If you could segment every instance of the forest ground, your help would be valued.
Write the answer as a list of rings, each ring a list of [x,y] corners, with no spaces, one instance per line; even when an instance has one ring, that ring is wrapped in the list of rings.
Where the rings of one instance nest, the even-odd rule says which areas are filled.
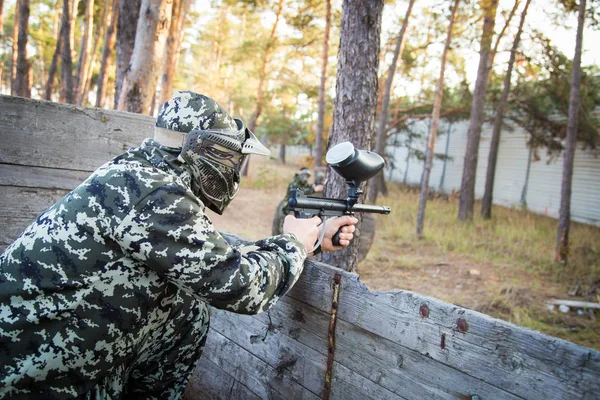
[[[433,198],[428,201],[425,223],[425,238],[420,240],[414,235],[418,196],[415,190],[391,184],[389,196],[379,196],[378,204],[392,206],[391,216],[377,216],[375,241],[367,257],[358,267],[361,281],[372,291],[407,290],[434,297],[586,346],[600,349],[600,321],[592,314],[574,310],[564,313],[554,310],[549,310],[545,302],[551,299],[561,299],[600,302],[600,228],[576,223],[572,225],[572,247],[569,267],[552,262],[556,225],[556,220],[517,209],[494,207],[492,221],[484,221],[476,216],[472,223],[459,224],[456,218],[457,200],[453,195]],[[238,195],[223,216],[209,213],[217,229],[236,234],[247,239],[256,240],[271,236],[271,225],[276,207],[281,200],[294,173],[303,163],[302,159],[284,166],[273,160],[267,161],[252,157],[249,176],[244,178]]]

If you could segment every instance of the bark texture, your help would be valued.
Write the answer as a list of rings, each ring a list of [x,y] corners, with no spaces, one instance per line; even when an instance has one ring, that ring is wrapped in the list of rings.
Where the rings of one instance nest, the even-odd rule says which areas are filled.
[[[387,141],[387,126],[389,111],[389,106],[394,77],[396,69],[398,58],[402,55],[406,38],[406,32],[412,10],[415,0],[410,0],[405,15],[399,35],[397,39],[392,61],[389,67],[383,96],[380,116],[377,131],[375,143],[375,152],[384,156],[385,148]],[[369,202],[375,203],[379,192],[385,190],[384,172],[382,170],[378,175],[371,180],[369,191]]]
[[[473,95],[471,114],[469,125],[466,152],[464,161],[460,193],[458,218],[461,220],[468,220],[472,219],[475,199],[475,185],[479,146],[482,127],[484,120],[484,113],[485,97],[489,67],[488,66],[491,60],[491,44],[494,31],[496,13],[498,4],[498,0],[484,0],[484,21],[483,30],[480,47],[480,57],[477,78]]]
[[[18,2],[19,10],[19,17],[18,22],[19,26],[18,33],[18,49],[17,64],[15,80],[15,94],[18,96],[30,98],[31,96],[29,66],[28,55],[27,51],[28,33],[30,10],[30,4],[29,0],[21,0]]]
[[[95,107],[107,108],[106,100],[107,94],[108,70],[113,61],[115,44],[116,44],[116,31],[119,12],[119,0],[112,0],[112,3],[109,15],[110,15],[110,19],[106,23],[107,27],[104,41],[104,45],[98,79],[96,101]]]
[[[83,98],[85,95],[84,90],[86,83],[88,66],[91,60],[93,35],[94,2],[94,0],[86,0],[86,9],[84,30],[81,42],[81,48],[79,56],[79,60],[76,71],[76,80],[75,93],[77,104],[81,105]]]
[[[563,170],[561,190],[561,201],[559,211],[559,217],[557,233],[556,258],[557,261],[567,261],[569,249],[570,213],[572,186],[572,181],[577,134],[578,124],[578,116],[580,97],[581,71],[581,60],[583,36],[583,31],[586,7],[586,0],[579,0],[578,21],[575,51],[572,68],[571,87],[570,95],[566,137],[566,144],[564,152]]]
[[[341,23],[334,119],[331,135],[329,139],[330,146],[345,141],[351,141],[357,149],[370,149],[375,127],[375,121],[378,92],[378,78],[377,74],[379,63],[381,23],[384,0],[360,1],[344,0],[342,8],[342,19]],[[322,260],[327,263],[351,271],[356,271],[360,236],[360,221],[355,238],[346,249],[331,253],[323,253]],[[347,183],[328,167],[328,179],[324,193],[325,197],[347,198]]]
[[[173,80],[178,64],[182,37],[189,0],[174,0],[173,3],[171,22],[164,55],[160,99],[160,103],[162,104],[170,99],[173,93]]]
[[[3,19],[4,15],[3,10],[4,12],[4,7],[3,9],[4,4],[4,0],[0,0],[0,39],[1,41],[4,37],[3,33],[4,31]]]
[[[422,237],[423,231],[425,211],[429,186],[429,179],[431,171],[434,153],[434,147],[438,131],[441,107],[442,103],[443,95],[445,72],[446,62],[452,39],[452,35],[455,19],[459,6],[460,0],[455,0],[451,14],[444,48],[441,61],[440,73],[436,89],[431,118],[431,122],[425,166],[423,174],[416,228],[416,233],[418,237]]]
[[[324,34],[324,40],[322,54],[322,58],[321,77],[318,96],[318,115],[315,139],[315,156],[314,163],[315,169],[322,166],[323,152],[323,136],[325,113],[325,97],[329,50],[329,38],[331,27],[331,0],[326,0],[326,24]]]
[[[67,103],[74,104],[75,100],[74,95],[74,88],[72,72],[73,68],[72,62],[71,43],[71,33],[72,29],[71,20],[71,12],[70,7],[71,5],[69,0],[63,0],[63,14],[61,30],[63,34],[62,38],[61,59],[61,74],[62,78],[61,89],[61,99]]]
[[[4,42],[4,38],[3,31],[4,33],[3,18],[4,14],[3,13],[4,7],[3,9],[4,1],[0,0],[0,42]],[[0,87],[4,86],[3,85],[3,81],[4,61],[0,59]]]
[[[115,84],[114,107],[116,109],[118,105],[122,85],[124,77],[128,73],[131,59],[135,43],[137,25],[139,18],[141,3],[142,0],[124,0],[119,2],[119,9],[116,36],[116,73]]]
[[[527,12],[531,0],[527,0],[522,13],[517,33],[512,46],[506,74],[504,80],[504,87],[498,104],[494,121],[493,130],[489,153],[487,170],[486,171],[486,180],[481,212],[482,217],[486,219],[490,219],[492,215],[493,194],[495,174],[497,162],[500,138],[503,125],[504,115],[511,86],[511,78],[514,65]]]
[[[169,0],[143,0],[140,10],[140,15],[138,20],[135,44],[131,59],[129,73],[125,76],[119,97],[118,110],[146,114],[150,112],[152,101],[160,73],[166,39],[168,32],[173,3]]]
[[[19,24],[18,21],[20,20],[19,16],[20,10],[20,1],[22,0],[17,0],[15,6],[15,18],[13,23],[12,42],[12,48],[11,77],[10,75],[11,83],[11,95],[16,97],[17,93],[16,81],[17,71],[18,47]]]
[[[62,39],[64,32],[64,27],[61,23],[60,31],[59,29],[56,39],[56,45],[51,64],[49,69],[48,76],[45,89],[45,94],[44,99],[50,101],[54,92],[54,84],[55,78],[57,71],[59,58],[61,54]]]

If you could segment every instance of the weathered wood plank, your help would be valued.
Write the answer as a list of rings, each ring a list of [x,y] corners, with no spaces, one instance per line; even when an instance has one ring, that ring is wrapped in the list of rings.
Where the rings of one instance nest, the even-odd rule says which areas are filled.
[[[225,337],[219,332],[212,330],[209,335],[202,357],[206,357],[212,362],[246,386],[251,391],[261,398],[277,399],[314,400],[319,398],[292,379],[286,365],[287,360],[282,359],[279,367],[274,367],[263,360],[255,354],[251,353],[244,349],[237,343]],[[272,349],[273,354],[280,353],[276,349]]]
[[[341,319],[374,334],[416,351],[437,361],[518,396],[535,399],[556,398],[586,398],[600,392],[600,352],[545,335],[431,298],[401,291],[378,293],[369,292],[356,275],[344,273],[340,297],[339,314]],[[330,281],[337,269],[321,264],[309,263],[304,274],[290,294],[293,298],[298,299],[326,312],[329,306],[326,299],[331,293]],[[428,309],[428,318],[420,317],[421,309],[424,304]],[[445,335],[445,350],[440,347],[442,333]]]
[[[498,398],[513,399],[518,398],[502,390],[448,366],[437,362],[426,356],[368,332],[340,319],[337,324],[336,347],[336,361],[349,369],[358,373],[378,385],[382,386],[398,395],[409,398],[446,399],[463,398],[477,393],[481,398]],[[328,314],[286,296],[269,313],[270,319],[279,332],[289,336],[311,348],[326,354],[327,349],[321,344],[327,340],[327,324]],[[268,318],[262,314],[256,317],[266,323]]]
[[[284,365],[294,381],[318,395],[322,394],[326,369],[326,355],[318,352],[290,337],[280,333],[277,328],[268,323],[264,323],[255,317],[241,316],[221,311],[214,311],[211,324],[212,329],[272,366],[278,370]],[[341,364],[335,362],[334,369],[334,377],[331,394],[331,398],[348,399],[399,399],[403,398],[372,382]],[[325,348],[327,343],[322,343]]]
[[[9,186],[0,186],[0,251],[2,251],[20,235],[26,227],[30,225],[38,215],[69,192],[67,190],[53,189],[22,188]]]
[[[259,400],[260,398],[240,382],[224,371],[206,357],[201,357],[187,386],[183,396],[183,400],[234,400],[238,399]]]
[[[23,218],[19,217],[0,217],[0,252],[3,252],[29,225],[33,220],[33,218],[27,217]]]
[[[34,167],[6,164],[0,164],[0,186],[8,186],[51,189],[62,189],[71,190],[75,188],[89,176],[91,172],[49,168]]]
[[[564,305],[570,307],[576,308],[591,309],[595,309],[600,310],[600,303],[588,302],[570,300],[558,299],[553,299],[546,302],[547,304],[552,305]]]
[[[129,148],[140,144],[144,138],[153,136],[154,119],[149,116],[99,109],[78,107],[70,105],[0,95],[0,145],[0,163],[88,171],[92,171]]]
[[[4,218],[14,217],[31,218],[31,221],[47,208],[53,204],[59,199],[69,192],[68,190],[50,189],[23,188],[8,186],[0,186],[0,221]]]

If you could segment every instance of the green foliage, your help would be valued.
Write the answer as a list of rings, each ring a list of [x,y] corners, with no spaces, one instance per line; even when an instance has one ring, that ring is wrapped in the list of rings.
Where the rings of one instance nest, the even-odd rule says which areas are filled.
[[[527,130],[531,135],[529,144],[534,147],[542,147],[547,149],[550,154],[556,154],[563,150],[561,140],[565,138],[569,104],[572,61],[563,54],[539,33],[536,37],[541,46],[541,51],[534,60],[532,56],[524,58],[530,64],[530,69],[526,75],[521,74],[514,91],[509,117]],[[600,72],[597,67],[583,68],[581,83],[577,140],[586,147],[594,148],[598,146],[600,123],[593,115],[594,108],[600,105]]]

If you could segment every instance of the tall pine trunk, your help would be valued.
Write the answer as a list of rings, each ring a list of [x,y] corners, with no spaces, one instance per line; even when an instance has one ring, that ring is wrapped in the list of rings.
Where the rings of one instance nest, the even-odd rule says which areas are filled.
[[[488,80],[489,78],[489,73],[493,67],[494,61],[498,51],[500,43],[510,24],[520,4],[521,0],[516,0],[503,27],[499,33],[496,38],[495,43],[491,52],[489,65],[488,66]]]
[[[391,92],[398,59],[402,55],[406,38],[406,31],[415,0],[410,0],[408,6],[400,32],[398,36],[392,61],[389,67],[382,103],[380,116],[378,124],[375,145],[375,152],[383,156],[384,154],[387,141],[387,131],[386,129],[388,120]],[[385,189],[384,173],[382,170],[378,175],[371,179],[368,197],[370,203],[375,203],[378,193]]]
[[[172,12],[171,23],[165,49],[163,61],[163,68],[161,84],[160,104],[162,104],[170,99],[173,93],[173,80],[178,64],[183,32],[187,10],[189,0],[174,0]]]
[[[267,39],[266,46],[261,63],[261,67],[259,71],[259,80],[255,108],[247,127],[254,133],[258,119],[262,112],[264,100],[264,87],[267,77],[267,68],[270,56],[275,46],[277,39],[276,32],[282,13],[284,0],[279,0],[278,7],[276,14],[276,18],[271,31],[269,38]],[[241,175],[246,177],[248,174],[250,157],[248,156],[245,160],[242,170]]]
[[[111,6],[113,0],[104,0],[103,4],[101,17],[99,23],[95,27],[90,59],[84,77],[83,90],[83,94],[81,97],[81,105],[86,105],[86,99],[89,93],[93,74],[94,67],[95,67],[99,44],[104,35],[107,26],[107,22],[111,14],[112,7]]]
[[[108,75],[108,69],[112,62],[116,40],[116,28],[119,12],[119,0],[112,0],[112,5],[110,9],[110,13],[106,14],[110,17],[109,21],[104,22],[107,26],[106,31],[98,79],[96,101],[95,107],[105,108],[107,107],[106,103]]]
[[[71,45],[71,33],[72,27],[71,23],[70,8],[71,5],[69,0],[63,0],[64,7],[63,10],[63,26],[61,29],[62,33],[63,31],[61,53],[61,75],[62,79],[61,88],[61,97],[66,103],[75,104],[72,70],[73,72]]]
[[[429,182],[430,174],[432,167],[434,152],[434,147],[437,136],[443,95],[445,72],[446,62],[452,39],[452,33],[456,15],[459,7],[460,0],[455,0],[454,6],[451,15],[444,48],[441,60],[440,74],[438,79],[433,106],[428,144],[428,148],[421,186],[420,198],[419,205],[416,228],[416,233],[418,237],[422,237]]]
[[[331,27],[331,0],[326,0],[326,22],[324,34],[324,40],[322,54],[321,78],[320,83],[318,97],[318,115],[315,138],[315,156],[314,163],[315,169],[322,166],[323,150],[323,136],[325,113],[325,98],[329,50],[329,38]]]
[[[62,14],[62,7],[59,7],[59,2],[57,2],[57,8],[55,14],[55,21],[54,32],[56,39],[56,44],[55,49],[50,67],[48,73],[47,81],[46,82],[44,99],[50,101],[54,92],[54,84],[57,71],[58,67],[58,63],[61,52],[62,39],[64,32],[64,27],[62,23],[62,17],[59,16]]]
[[[532,0],[527,0],[522,13],[517,33],[513,43],[506,73],[504,80],[504,86],[502,94],[498,104],[494,121],[493,130],[489,153],[487,170],[486,171],[486,180],[481,212],[482,217],[486,219],[490,219],[492,215],[493,192],[501,132],[503,126],[504,114],[511,86],[511,77],[522,32],[528,8]]]
[[[384,0],[362,1],[344,0],[342,11],[335,104],[333,125],[329,142],[335,144],[345,141],[351,141],[357,149],[370,149],[375,128],[376,112],[378,94],[378,76],[381,24]],[[336,252],[323,253],[322,260],[327,263],[351,271],[357,271],[357,265],[360,235],[360,221],[354,239],[348,247]],[[328,179],[324,193],[326,197],[345,198],[348,192],[346,182],[329,168]]]
[[[3,11],[4,1],[0,0],[0,43],[4,43],[4,36],[3,32],[4,32],[3,18],[4,16]],[[1,93],[3,86],[3,81],[4,61],[0,59],[0,93]]]
[[[93,34],[94,0],[86,0],[86,8],[84,32],[81,43],[81,48],[79,56],[79,60],[76,71],[76,78],[75,95],[77,104],[81,105],[84,95],[85,97],[84,90],[88,65],[90,62],[92,47]]]
[[[19,26],[18,35],[18,49],[17,64],[15,82],[15,92],[17,96],[30,98],[31,96],[29,66],[27,51],[28,33],[30,10],[30,4],[29,0],[21,0],[18,2],[19,8],[19,17],[18,22]]]
[[[11,83],[11,95],[16,97],[17,93],[16,79],[17,73],[18,45],[19,27],[20,0],[17,0],[15,6],[15,15],[13,23],[12,42],[12,50],[11,77],[10,75]]]
[[[135,42],[137,25],[140,13],[141,0],[122,0],[119,4],[119,10],[117,26],[116,41],[117,45],[116,50],[116,72],[114,102],[114,108],[116,109],[118,104],[124,77],[129,71],[130,64]]]
[[[586,0],[580,0],[579,4],[575,54],[573,59],[570,96],[566,137],[566,144],[563,157],[564,157],[561,193],[561,201],[559,211],[559,219],[558,223],[556,253],[555,259],[558,261],[567,261],[569,250],[570,214],[573,169],[577,135],[581,77],[581,60],[583,36],[583,31],[586,7]]]
[[[472,219],[475,199],[475,185],[478,157],[479,146],[484,116],[485,98],[490,59],[491,59],[491,44],[494,31],[496,13],[498,4],[498,0],[484,0],[484,21],[483,30],[480,47],[480,57],[477,78],[473,95],[472,105],[468,133],[466,152],[464,160],[459,203],[459,211],[458,216],[459,220],[468,220]]]
[[[125,76],[119,97],[118,110],[137,113],[149,114],[161,68],[165,43],[169,30],[169,25],[172,9],[172,0],[143,0],[140,10],[140,15],[138,20],[135,44],[130,63],[129,73]]]
[[[3,31],[4,33],[4,27],[3,22],[4,12],[3,14],[4,8],[4,0],[0,0],[0,40],[1,42],[4,38]]]

